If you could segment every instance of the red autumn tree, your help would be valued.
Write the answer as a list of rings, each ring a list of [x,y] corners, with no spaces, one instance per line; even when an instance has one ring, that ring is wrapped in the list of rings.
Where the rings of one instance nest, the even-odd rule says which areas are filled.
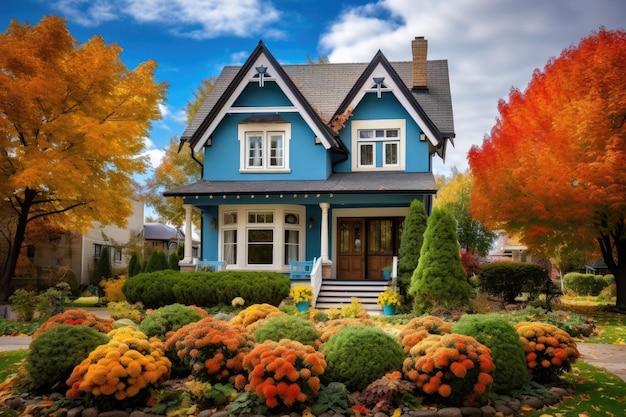
[[[475,218],[492,228],[519,235],[530,248],[556,248],[567,242],[596,242],[608,267],[615,277],[617,285],[617,305],[626,307],[626,32],[622,30],[609,31],[601,28],[575,46],[565,49],[558,58],[549,61],[543,71],[536,69],[526,90],[512,89],[508,102],[501,100],[498,106],[500,117],[480,148],[476,146],[469,151],[469,164],[474,178],[471,201],[471,211]]]

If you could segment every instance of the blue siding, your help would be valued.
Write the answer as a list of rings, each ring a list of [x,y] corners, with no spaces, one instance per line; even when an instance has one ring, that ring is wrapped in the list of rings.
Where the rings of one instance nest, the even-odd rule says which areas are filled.
[[[293,106],[293,104],[285,95],[276,82],[265,82],[264,87],[259,87],[258,83],[248,83],[248,84],[240,95],[235,101],[233,105],[235,107],[259,107],[282,106]]]
[[[411,118],[407,111],[405,110],[392,93],[384,93],[380,99],[377,98],[375,93],[367,93],[354,111],[352,116],[346,124],[345,128],[339,133],[342,140],[351,153],[347,160],[334,166],[336,172],[351,172],[352,157],[356,157],[356,150],[351,150],[352,142],[352,121],[359,120],[404,119],[407,121],[405,134],[406,138],[406,150],[405,155],[406,159],[405,168],[406,172],[430,172],[431,166],[427,142],[420,142],[419,138],[421,131],[417,125]],[[377,148],[377,166],[382,166],[382,149],[379,143],[379,148]]]
[[[238,139],[238,122],[255,113],[247,113],[245,114],[233,114],[224,118],[212,135],[212,146],[205,148],[204,167],[204,179],[211,180],[269,180],[290,179],[295,180],[318,179],[327,179],[331,171],[329,154],[321,144],[315,144],[315,136],[313,132],[298,113],[282,113],[281,117],[291,123],[290,164],[291,173],[240,173],[240,143]]]

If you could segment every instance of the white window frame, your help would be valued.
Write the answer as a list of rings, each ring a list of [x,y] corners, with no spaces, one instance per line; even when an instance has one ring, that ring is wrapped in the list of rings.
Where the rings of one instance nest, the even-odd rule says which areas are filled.
[[[271,270],[285,272],[289,272],[289,265],[285,262],[287,246],[284,233],[288,230],[298,230],[298,259],[304,259],[306,238],[306,207],[295,205],[256,205],[252,206],[236,205],[229,205],[220,207],[219,217],[224,220],[224,216],[230,213],[236,213],[237,222],[226,225],[220,222],[219,227],[219,240],[218,244],[219,252],[219,259],[224,259],[224,230],[235,230],[237,238],[236,251],[236,263],[225,265],[227,269]],[[272,264],[248,264],[248,231],[253,230],[269,230],[273,231],[273,244]],[[272,212],[272,220],[264,222],[262,216],[249,223],[248,215],[255,214]],[[295,214],[298,219],[297,223],[286,223],[287,214]]]
[[[382,119],[380,120],[353,120],[351,124],[352,136],[352,171],[401,171],[405,170],[406,162],[406,121],[403,119]],[[361,139],[358,132],[367,130],[398,130],[398,138],[385,138],[387,137]],[[397,164],[386,164],[386,144],[397,143]],[[368,146],[371,144],[373,151],[373,159],[372,164],[361,164],[361,152],[362,146]],[[382,165],[377,167],[377,156],[376,151],[378,142],[382,148]]]
[[[291,123],[242,123],[238,125],[238,137],[240,144],[240,173],[290,173],[290,156],[291,127]],[[250,153],[249,138],[260,135],[262,144],[261,149],[261,165],[252,167],[249,163]],[[271,153],[272,136],[282,135],[282,165],[271,165],[272,158]]]

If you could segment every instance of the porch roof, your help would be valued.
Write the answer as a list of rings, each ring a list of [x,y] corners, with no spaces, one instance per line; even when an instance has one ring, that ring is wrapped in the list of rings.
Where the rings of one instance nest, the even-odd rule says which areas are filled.
[[[435,194],[437,190],[433,174],[426,172],[417,173],[405,172],[369,172],[353,173],[333,173],[327,180],[260,180],[238,181],[216,181],[202,180],[164,193],[165,196],[198,196],[218,194],[222,195],[251,194],[310,193],[361,194],[368,193],[403,194],[409,193],[424,194]]]

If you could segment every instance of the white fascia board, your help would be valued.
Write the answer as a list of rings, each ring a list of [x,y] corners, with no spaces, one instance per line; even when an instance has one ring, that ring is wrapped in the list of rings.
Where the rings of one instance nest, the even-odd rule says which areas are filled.
[[[372,73],[370,79],[377,77],[385,77],[383,82],[409,114],[422,131],[427,137],[429,141],[433,146],[437,146],[438,143],[434,135],[425,122],[410,104],[404,95],[399,93],[400,88],[393,80],[389,74],[384,68],[382,64],[378,64]],[[349,105],[349,108],[355,109],[367,92],[375,92],[367,86],[370,84],[363,84]],[[402,88],[406,88],[404,85]]]
[[[267,72],[273,75],[270,77],[266,77],[265,81],[274,81],[278,84],[282,91],[294,105],[293,107],[284,107],[271,108],[281,112],[298,112],[317,137],[321,139],[322,144],[326,149],[330,149],[331,145],[328,141],[323,133],[314,122],[309,114],[301,107],[301,103],[295,97],[282,78],[276,77],[277,71],[269,62],[265,55],[261,54],[244,77],[226,103],[212,122],[208,127],[194,148],[194,152],[199,153],[213,132],[225,116],[229,113],[242,112],[240,107],[233,109],[233,104],[250,82],[258,82],[254,77],[257,73],[256,68],[262,65],[267,67]],[[247,107],[244,112],[262,112],[268,107]]]

